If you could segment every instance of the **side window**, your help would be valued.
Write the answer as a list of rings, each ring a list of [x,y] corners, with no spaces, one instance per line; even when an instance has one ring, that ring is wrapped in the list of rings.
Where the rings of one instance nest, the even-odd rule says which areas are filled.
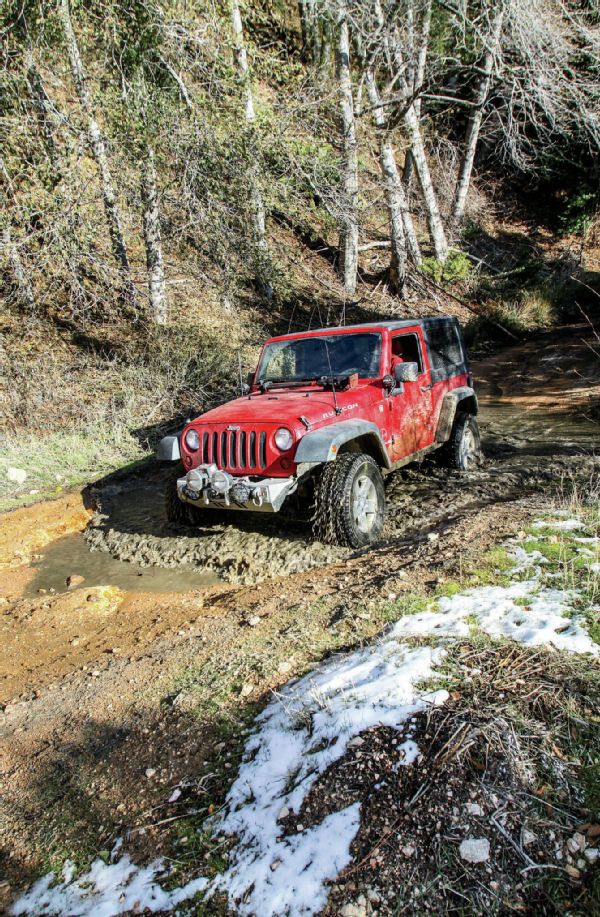
[[[417,334],[413,333],[394,335],[391,342],[392,364],[392,370],[395,363],[400,362],[417,362],[419,374],[423,372],[423,364],[420,345]]]
[[[429,348],[430,362],[433,371],[441,377],[451,374],[454,368],[464,363],[464,356],[458,331],[454,322],[446,321],[437,321],[427,326],[426,332]]]

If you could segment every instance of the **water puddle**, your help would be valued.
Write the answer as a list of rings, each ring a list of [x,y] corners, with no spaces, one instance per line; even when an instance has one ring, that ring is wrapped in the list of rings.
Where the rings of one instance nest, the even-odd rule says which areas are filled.
[[[187,592],[220,582],[215,574],[190,565],[181,565],[174,569],[157,566],[141,566],[137,564],[118,560],[106,552],[90,551],[82,533],[62,537],[51,543],[38,560],[32,564],[35,574],[26,591],[26,595],[34,595],[41,589],[65,592],[67,578],[73,575],[84,576],[83,586],[88,587],[104,585],[116,586],[124,591],[163,592]]]
[[[511,451],[522,461],[532,461],[545,456],[555,457],[590,453],[600,445],[600,426],[578,412],[554,413],[526,403],[518,405],[483,395],[480,399],[480,411],[479,420],[483,436],[484,447],[488,446],[487,452],[495,457],[498,452],[502,454]]]

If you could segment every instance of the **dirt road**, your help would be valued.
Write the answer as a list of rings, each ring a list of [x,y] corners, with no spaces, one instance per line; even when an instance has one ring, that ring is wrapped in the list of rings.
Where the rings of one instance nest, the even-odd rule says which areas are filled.
[[[198,721],[186,673],[194,671],[194,690],[208,691],[219,682],[219,667],[231,666],[239,689],[239,715],[325,650],[371,637],[386,622],[382,604],[455,575],[487,548],[513,532],[537,509],[545,491],[576,471],[593,466],[599,430],[593,414],[600,380],[600,361],[582,340],[583,332],[569,332],[510,349],[475,366],[487,462],[468,479],[431,462],[397,473],[388,484],[389,512],[384,541],[373,550],[359,554],[311,543],[305,526],[282,518],[246,518],[205,531],[175,530],[164,521],[160,497],[162,470],[153,466],[126,477],[115,475],[81,493],[5,515],[0,521],[0,585],[2,658],[0,665],[0,781],[3,786],[3,849],[0,866],[12,883],[21,883],[70,842],[83,851],[100,849],[116,831],[161,820],[147,814],[164,799],[165,789],[203,771],[221,737],[215,720]],[[160,849],[163,835],[150,830],[129,835],[133,847]],[[347,619],[349,608],[364,611]]]

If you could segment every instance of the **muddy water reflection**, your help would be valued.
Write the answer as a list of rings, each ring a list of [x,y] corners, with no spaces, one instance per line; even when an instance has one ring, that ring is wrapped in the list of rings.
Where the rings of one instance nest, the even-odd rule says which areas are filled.
[[[82,534],[72,534],[53,541],[32,565],[36,575],[27,588],[26,594],[33,595],[41,588],[61,592],[65,590],[67,578],[74,574],[84,577],[83,587],[113,585],[125,591],[170,592],[186,592],[219,582],[217,576],[188,565],[180,565],[176,570],[158,566],[142,567],[134,563],[125,563],[104,552],[91,551]]]

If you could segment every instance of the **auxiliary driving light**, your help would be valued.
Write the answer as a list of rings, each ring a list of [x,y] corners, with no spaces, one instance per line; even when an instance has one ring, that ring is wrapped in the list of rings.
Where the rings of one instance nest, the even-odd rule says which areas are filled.
[[[198,450],[200,443],[198,432],[194,429],[191,429],[186,432],[185,437],[185,443],[188,449],[192,451]]]
[[[208,483],[208,478],[205,472],[195,468],[186,475],[186,485],[188,490],[198,493],[206,487]]]
[[[292,447],[293,439],[291,432],[286,428],[281,427],[275,432],[274,439],[275,444],[280,451],[287,451]]]
[[[210,481],[212,489],[219,494],[226,494],[230,489],[232,483],[232,479],[230,475],[218,469],[212,476]]]

